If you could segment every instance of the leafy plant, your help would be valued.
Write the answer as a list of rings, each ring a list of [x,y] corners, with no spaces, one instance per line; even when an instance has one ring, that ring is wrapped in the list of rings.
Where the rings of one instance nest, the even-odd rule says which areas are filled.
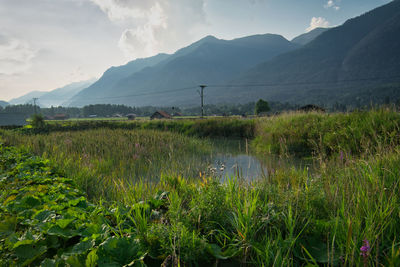
[[[32,127],[38,129],[42,129],[46,127],[46,123],[43,116],[40,114],[34,114],[31,118],[31,123]]]
[[[265,113],[269,111],[270,111],[270,107],[267,101],[263,100],[264,99],[260,99],[256,102],[255,109],[255,113],[256,115],[260,115],[261,113]]]

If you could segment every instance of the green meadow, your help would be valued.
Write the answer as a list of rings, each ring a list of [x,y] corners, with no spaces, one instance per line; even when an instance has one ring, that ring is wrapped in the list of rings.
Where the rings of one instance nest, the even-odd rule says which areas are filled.
[[[0,265],[5,266],[400,266],[400,114],[392,110],[380,109],[341,114],[291,113],[271,117],[248,119],[220,119],[125,122],[64,122],[37,128],[1,130],[0,165]],[[270,166],[265,175],[249,181],[238,175],[222,180],[207,172],[207,162],[201,160],[213,150],[214,138],[247,138],[250,151],[260,157],[306,158],[314,163],[312,169],[285,165]]]

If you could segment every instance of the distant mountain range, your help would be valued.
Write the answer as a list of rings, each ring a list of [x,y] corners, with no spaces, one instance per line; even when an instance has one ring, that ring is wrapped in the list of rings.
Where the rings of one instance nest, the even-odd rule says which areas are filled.
[[[196,86],[201,84],[222,83],[229,81],[251,67],[270,59],[279,54],[297,49],[299,45],[292,43],[279,35],[266,34],[245,37],[228,41],[218,39],[212,36],[208,36],[178,51],[172,55],[158,55],[152,58],[137,60],[121,67],[108,70],[99,81],[88,88],[83,90],[72,99],[70,106],[81,106],[93,103],[113,103],[133,106],[156,105],[189,105],[197,102]],[[136,66],[128,76],[128,65]],[[111,70],[115,71],[113,76],[109,74]],[[186,90],[187,87],[193,87],[192,90]],[[114,79],[117,73],[119,79]]]
[[[5,106],[9,105],[9,103],[5,101],[1,101],[0,99],[0,105],[1,107],[5,107]]]
[[[98,103],[113,103],[113,100],[108,101],[107,98],[114,94],[111,90],[118,82],[132,74],[142,70],[148,67],[156,65],[169,57],[169,55],[165,54],[159,54],[150,58],[138,59],[130,62],[125,65],[117,67],[111,67],[103,74],[101,78],[90,86],[75,95],[69,99],[68,104],[70,106],[83,106],[87,104]]]
[[[90,104],[105,103],[135,106],[190,106],[199,104],[199,97],[197,91],[202,84],[207,85],[205,92],[205,102],[210,104],[221,103],[244,103],[262,98],[266,100],[305,104],[311,103],[320,105],[349,104],[357,106],[396,100],[400,100],[400,0],[395,0],[360,16],[346,21],[343,25],[333,28],[318,28],[294,38],[290,41],[279,35],[270,34],[256,35],[230,40],[223,40],[208,36],[170,55],[160,54],[152,57],[134,60],[125,65],[108,69],[99,80],[90,85],[72,86],[76,89],[61,88],[50,93],[33,92],[19,99],[10,101],[11,104],[29,101],[34,97],[39,97],[39,103],[45,106],[60,104],[79,107]]]
[[[38,98],[47,93],[48,92],[36,91],[32,91],[20,97],[14,98],[9,101],[9,104],[13,105],[24,104],[33,104],[33,98]]]
[[[341,26],[324,31],[312,41],[301,48],[291,52],[280,55],[251,69],[244,75],[232,81],[237,86],[229,91],[244,100],[257,96],[276,101],[286,101],[298,103],[312,103],[331,104],[336,102],[343,103],[354,103],[365,104],[381,102],[385,99],[400,99],[400,1],[396,0],[356,18],[348,20]],[[223,92],[216,91],[213,95],[217,96]],[[260,86],[247,86],[252,84]]]
[[[69,102],[68,101],[75,95],[82,90],[86,88],[96,81],[92,79],[91,80],[72,83],[61,88],[55,89],[51,91],[47,92],[39,91],[34,91],[17,98],[10,100],[9,103],[13,105],[31,103],[29,104],[33,104],[33,98],[38,98],[37,104],[42,107],[58,106],[62,105],[63,106],[68,106]]]
[[[295,43],[301,45],[305,45],[312,41],[321,34],[326,31],[330,29],[328,28],[317,28],[305,33],[300,35],[291,40],[292,43]]]

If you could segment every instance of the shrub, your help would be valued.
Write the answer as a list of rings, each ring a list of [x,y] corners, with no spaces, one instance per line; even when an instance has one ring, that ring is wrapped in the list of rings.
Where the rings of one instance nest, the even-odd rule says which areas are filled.
[[[42,129],[46,127],[46,123],[43,116],[40,114],[34,114],[31,118],[31,124],[33,128]]]

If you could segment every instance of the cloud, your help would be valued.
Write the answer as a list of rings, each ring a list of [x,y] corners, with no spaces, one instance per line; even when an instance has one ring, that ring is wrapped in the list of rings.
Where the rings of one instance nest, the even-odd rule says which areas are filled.
[[[337,11],[340,9],[339,3],[340,5],[341,0],[328,0],[326,4],[323,6],[327,9],[332,8]]]
[[[21,73],[27,71],[31,66],[32,60],[36,55],[37,51],[31,48],[29,44],[25,41],[14,38],[9,37],[5,35],[0,34],[0,75],[12,75]]]
[[[173,0],[169,1],[161,0],[90,0],[95,4],[106,14],[111,21],[125,28],[119,40],[118,45],[128,58],[147,57],[155,54],[158,52],[172,52],[178,48],[183,43],[188,43],[193,41],[193,29],[206,23],[206,18],[204,10],[205,0]]]
[[[306,32],[308,32],[316,28],[322,27],[320,28],[326,28],[330,26],[330,24],[325,18],[321,17],[313,17],[311,20],[310,25],[306,30]]]

